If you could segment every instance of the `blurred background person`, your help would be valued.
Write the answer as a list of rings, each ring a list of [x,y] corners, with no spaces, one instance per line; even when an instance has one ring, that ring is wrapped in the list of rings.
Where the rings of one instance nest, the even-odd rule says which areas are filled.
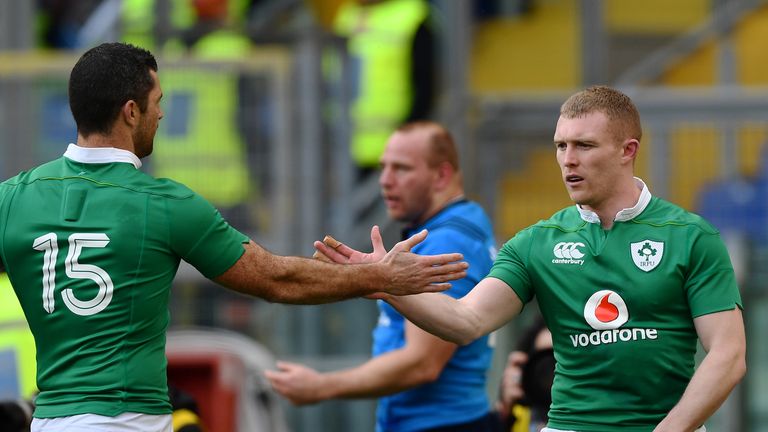
[[[4,271],[0,271],[0,430],[11,432],[19,432],[28,431],[32,418],[32,408],[31,399],[37,391],[35,377],[36,372],[35,351],[35,342],[15,293],[7,275]]]
[[[35,343],[22,309],[7,275],[4,271],[0,271],[0,399],[31,399],[37,390],[35,379]]]
[[[555,363],[553,351],[552,336],[542,319],[539,315],[532,324],[525,328],[516,350],[509,353],[499,386],[499,394],[495,408],[499,416],[501,425],[500,432],[538,432],[546,426],[547,414],[551,400],[551,392]]]
[[[461,347],[433,336],[410,323],[385,302],[379,302],[380,315],[373,333],[373,358],[357,367],[324,373],[296,363],[278,362],[278,370],[265,372],[276,390],[294,403],[300,405],[314,403],[329,399],[371,398],[379,397],[376,431],[494,431],[494,417],[490,412],[485,386],[492,353],[487,335]],[[439,124],[424,121],[405,124],[390,136],[380,162],[381,171],[379,181],[390,218],[407,224],[403,237],[427,228],[430,234],[425,242],[412,250],[416,253],[431,254],[449,250],[461,252],[470,264],[467,278],[454,282],[446,294],[458,298],[463,297],[490,269],[495,253],[495,242],[490,221],[481,206],[465,198],[456,145],[449,132]]]
[[[346,0],[338,10],[333,23],[333,29],[338,35],[348,38],[347,47],[352,60],[351,83],[352,90],[351,111],[352,129],[351,140],[351,156],[363,177],[374,171],[392,130],[409,121],[429,119],[432,114],[436,89],[435,80],[436,51],[429,6],[424,0]]]

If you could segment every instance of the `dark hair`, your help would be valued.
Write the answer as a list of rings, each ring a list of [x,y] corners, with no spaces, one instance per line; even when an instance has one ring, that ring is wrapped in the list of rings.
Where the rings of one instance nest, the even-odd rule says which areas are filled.
[[[155,58],[149,51],[132,45],[121,43],[104,43],[85,52],[72,69],[69,81],[69,101],[71,110],[78,129],[78,133],[86,137],[92,133],[109,134],[122,106],[129,100],[135,100],[142,113],[147,109],[149,93],[155,84],[149,70],[157,71],[158,67]]]

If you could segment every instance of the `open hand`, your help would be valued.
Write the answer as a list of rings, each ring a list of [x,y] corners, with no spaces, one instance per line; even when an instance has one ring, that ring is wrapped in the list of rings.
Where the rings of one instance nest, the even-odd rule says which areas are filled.
[[[466,277],[466,270],[469,264],[463,261],[463,254],[455,253],[435,255],[417,255],[410,252],[411,249],[427,237],[427,229],[422,231],[398,243],[382,258],[381,263],[389,266],[390,283],[387,292],[392,295],[407,295],[425,292],[439,292],[450,288],[450,281]]]
[[[266,370],[264,374],[271,384],[274,390],[296,405],[303,405],[316,403],[325,399],[320,392],[324,389],[323,379],[323,375],[315,370],[300,364],[282,361],[278,361],[277,366],[278,370]]]
[[[323,242],[315,241],[313,245],[316,249],[315,257],[321,259],[342,264],[357,264],[378,262],[385,256],[387,252],[378,226],[373,226],[371,230],[371,242],[373,246],[373,252],[369,253],[364,253],[354,249],[342,243],[330,236],[326,236]]]
[[[389,281],[386,292],[371,294],[368,298],[386,298],[386,294],[395,295],[407,295],[425,292],[441,292],[451,287],[449,281],[465,278],[468,263],[462,262],[463,256],[459,253],[435,255],[417,255],[410,252],[412,248],[424,240],[428,234],[426,229],[398,243],[387,253],[378,226],[374,226],[371,231],[372,253],[362,253],[332,238],[326,237],[324,242],[315,241],[314,245],[318,253],[322,255],[323,259],[338,263],[349,264],[380,263],[386,267],[385,274]]]

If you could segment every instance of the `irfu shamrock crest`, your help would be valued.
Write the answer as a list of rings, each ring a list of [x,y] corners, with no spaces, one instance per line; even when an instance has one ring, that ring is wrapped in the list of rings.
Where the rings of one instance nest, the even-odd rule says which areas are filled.
[[[630,244],[630,253],[634,263],[640,269],[646,272],[650,271],[657,267],[663,257],[664,247],[664,243],[648,240],[643,240],[638,242],[634,242]]]

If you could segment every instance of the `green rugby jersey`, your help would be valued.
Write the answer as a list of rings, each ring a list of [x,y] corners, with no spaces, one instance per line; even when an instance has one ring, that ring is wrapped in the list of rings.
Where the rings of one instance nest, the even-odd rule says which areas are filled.
[[[242,254],[247,237],[230,227],[210,204],[181,184],[165,179],[156,179],[139,171],[140,161],[131,152],[115,149],[89,149],[70,145],[63,157],[23,173],[0,184],[0,253],[36,340],[39,395],[36,400],[35,417],[46,418],[89,413],[112,416],[125,412],[164,414],[171,413],[166,382],[165,333],[169,321],[168,302],[171,284],[181,259],[186,260],[208,278],[216,277],[233,265]]]
[[[693,373],[697,339],[693,318],[742,306],[729,255],[717,231],[700,217],[650,194],[644,186],[638,205],[620,212],[612,229],[604,231],[595,214],[572,206],[520,232],[504,245],[489,276],[503,280],[514,290],[524,303],[536,296],[546,323],[552,333],[557,363],[548,425],[553,428],[583,432],[627,431],[650,432],[680,399]]]

